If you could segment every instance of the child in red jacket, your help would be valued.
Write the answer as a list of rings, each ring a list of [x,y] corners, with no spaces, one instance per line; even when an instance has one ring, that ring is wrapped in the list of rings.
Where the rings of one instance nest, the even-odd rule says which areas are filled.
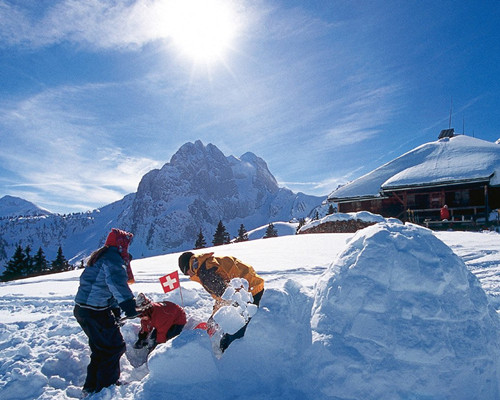
[[[153,302],[141,293],[136,300],[137,308],[142,311],[140,315],[141,319],[141,330],[139,333],[137,342],[134,344],[134,348],[139,349],[147,346],[151,352],[158,343],[163,343],[180,334],[186,322],[186,315],[183,309],[174,303],[168,301],[158,302]]]

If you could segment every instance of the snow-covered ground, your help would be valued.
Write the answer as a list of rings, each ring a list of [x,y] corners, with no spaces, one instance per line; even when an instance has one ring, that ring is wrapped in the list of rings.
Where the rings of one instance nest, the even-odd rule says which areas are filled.
[[[209,337],[204,331],[187,329],[171,342],[157,347],[146,365],[133,369],[126,356],[122,358],[122,378],[129,384],[104,390],[91,399],[193,399],[198,397],[223,399],[500,399],[498,372],[499,346],[497,313],[500,308],[500,234],[493,232],[433,232],[411,225],[380,223],[353,234],[316,234],[287,236],[232,244],[204,250],[235,256],[252,265],[266,281],[266,290],[259,310],[250,323],[245,338],[233,343],[219,360],[213,355]],[[79,396],[89,358],[87,340],[72,315],[73,299],[81,270],[0,284],[0,399],[71,399]],[[191,327],[211,314],[212,300],[198,284],[181,277],[182,291],[163,294],[158,278],[177,269],[177,253],[132,262],[137,283],[131,287],[136,294],[144,292],[155,300],[183,301]],[[129,321],[121,329],[128,344],[132,343],[139,328],[138,321]]]

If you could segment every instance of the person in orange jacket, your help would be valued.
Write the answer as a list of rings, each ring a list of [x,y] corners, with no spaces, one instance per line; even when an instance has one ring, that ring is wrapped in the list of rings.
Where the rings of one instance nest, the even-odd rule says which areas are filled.
[[[201,284],[205,289],[216,301],[212,315],[209,320],[210,323],[213,316],[218,309],[223,305],[228,304],[221,298],[233,278],[242,278],[246,279],[249,285],[248,291],[252,294],[254,304],[258,306],[264,291],[264,281],[255,271],[251,266],[244,263],[235,257],[229,256],[217,257],[213,255],[215,253],[207,253],[195,255],[191,252],[184,252],[179,258],[178,262],[180,270],[192,280]],[[224,334],[220,343],[220,349],[224,352],[231,342],[244,336],[249,320],[246,324],[234,334]]]
[[[180,334],[186,323],[186,315],[183,309],[176,304],[168,301],[157,302],[153,302],[141,292],[136,299],[137,308],[141,311],[140,315],[141,321],[141,329],[138,335],[138,339],[134,345],[134,348],[139,349],[147,346],[150,352],[154,349],[157,344],[165,342]]]

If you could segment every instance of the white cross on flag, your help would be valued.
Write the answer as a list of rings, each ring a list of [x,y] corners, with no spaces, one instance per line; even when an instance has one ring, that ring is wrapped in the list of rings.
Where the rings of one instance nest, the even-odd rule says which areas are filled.
[[[180,287],[180,283],[178,273],[178,271],[174,271],[176,272],[171,273],[159,278],[161,284],[165,293],[169,292],[176,289]]]

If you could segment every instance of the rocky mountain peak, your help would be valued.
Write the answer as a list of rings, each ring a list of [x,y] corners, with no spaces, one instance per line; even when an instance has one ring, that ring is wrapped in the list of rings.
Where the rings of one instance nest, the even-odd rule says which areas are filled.
[[[40,221],[0,220],[0,256],[0,262],[11,257],[18,241],[36,248],[41,245],[51,253],[61,244],[68,259],[79,259],[101,245],[111,226],[134,232],[131,250],[135,258],[191,249],[201,229],[209,244],[219,221],[223,222],[230,236],[235,237],[241,224],[249,230],[277,221],[288,221],[294,218],[306,217],[313,208],[320,204],[323,198],[294,193],[288,189],[280,188],[264,160],[252,153],[245,153],[239,158],[225,155],[213,144],[204,145],[201,141],[184,144],[161,169],[154,169],[143,176],[136,192],[119,201],[88,214],[65,216],[56,216]]]

